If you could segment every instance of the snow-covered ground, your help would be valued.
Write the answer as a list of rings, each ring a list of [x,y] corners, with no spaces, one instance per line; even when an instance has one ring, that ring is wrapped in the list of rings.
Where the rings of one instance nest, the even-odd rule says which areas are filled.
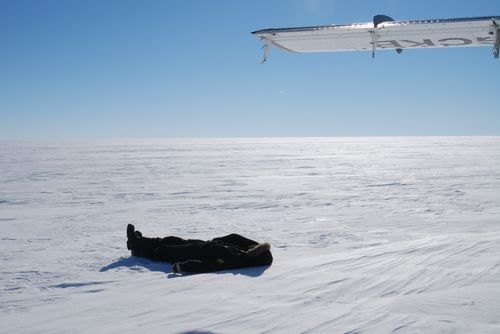
[[[0,143],[0,333],[500,333],[500,137],[473,138],[329,138],[181,140],[62,143]],[[207,239],[234,232],[273,244],[274,264],[268,268],[255,268],[200,275],[174,276],[169,265],[130,257],[125,245],[125,227],[130,222],[148,236],[174,235]]]

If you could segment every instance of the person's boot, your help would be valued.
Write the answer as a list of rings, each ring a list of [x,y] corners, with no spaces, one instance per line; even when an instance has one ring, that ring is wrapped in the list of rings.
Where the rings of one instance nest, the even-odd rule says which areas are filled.
[[[130,224],[128,224],[127,229],[127,249],[129,250],[133,250],[134,247],[136,242],[137,236],[134,225]]]

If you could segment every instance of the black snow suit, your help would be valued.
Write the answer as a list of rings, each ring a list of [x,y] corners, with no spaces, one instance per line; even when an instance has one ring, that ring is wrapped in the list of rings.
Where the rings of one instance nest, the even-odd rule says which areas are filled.
[[[176,264],[178,269],[183,272],[200,273],[257,266],[267,266],[271,264],[273,260],[270,250],[266,249],[256,256],[249,256],[248,251],[259,244],[255,241],[251,240],[237,234],[232,234],[207,241],[192,239],[184,239],[172,236],[161,238],[150,238],[144,237],[136,232],[136,237],[129,237],[128,245],[133,255],[147,258],[153,260],[170,262]]]

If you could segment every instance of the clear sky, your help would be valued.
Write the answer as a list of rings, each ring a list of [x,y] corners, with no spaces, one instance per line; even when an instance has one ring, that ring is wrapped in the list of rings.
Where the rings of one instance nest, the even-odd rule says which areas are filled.
[[[376,1],[332,0],[206,0],[71,0],[0,0],[0,139],[64,139],[203,137],[304,136],[481,135],[500,135],[500,60],[493,60],[491,47],[455,49],[407,50],[400,55],[392,51],[379,51],[374,61],[369,52],[296,54],[273,49],[268,62],[262,65],[262,43],[249,33],[258,29],[371,21],[373,14],[385,14],[397,19],[421,19],[500,15],[500,0],[380,0]]]

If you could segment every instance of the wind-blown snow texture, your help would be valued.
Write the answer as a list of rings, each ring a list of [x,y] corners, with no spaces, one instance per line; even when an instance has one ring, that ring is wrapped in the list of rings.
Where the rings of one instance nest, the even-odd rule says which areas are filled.
[[[184,140],[65,143],[0,143],[0,316],[2,333],[139,333],[270,333],[500,333],[500,137],[483,138],[389,138]],[[130,257],[125,244],[125,227],[131,222],[146,235],[173,235],[206,239],[234,232],[273,244],[274,264],[270,267],[177,277],[171,273],[169,265]]]

